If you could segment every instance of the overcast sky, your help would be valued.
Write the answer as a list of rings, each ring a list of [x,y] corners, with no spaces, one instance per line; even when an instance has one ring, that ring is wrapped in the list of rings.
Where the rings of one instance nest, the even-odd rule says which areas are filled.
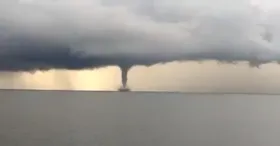
[[[210,0],[199,0],[195,1],[181,0],[169,1],[165,0],[164,2],[156,0],[150,1],[144,0],[135,0],[131,1],[123,0],[119,1],[105,0],[59,0],[55,1],[45,0],[33,0],[15,1],[6,0],[1,1],[0,26],[0,41],[1,49],[0,54],[2,62],[6,64],[0,63],[0,70],[28,70],[62,68],[68,69],[75,68],[89,68],[110,65],[117,65],[126,62],[132,65],[143,64],[154,64],[167,61],[186,60],[199,60],[210,59],[224,61],[244,61],[264,63],[272,61],[278,61],[280,52],[278,48],[279,45],[277,39],[278,29],[278,25],[277,15],[269,15],[271,19],[266,19],[265,23],[273,26],[273,42],[268,42],[262,38],[264,31],[260,24],[264,23],[253,11],[249,1],[243,0]]]
[[[164,62],[181,60],[188,61],[209,60],[226,61],[231,64],[235,61],[245,61],[255,68],[261,64],[280,60],[279,38],[280,24],[277,2],[272,0],[260,3],[256,1],[239,0],[137,0],[24,0],[0,0],[0,71],[25,71],[63,69],[86,69],[126,63],[133,65],[150,65]],[[261,16],[256,11],[252,5],[259,5]],[[264,39],[265,34],[271,36],[270,42]],[[169,67],[176,72],[181,72],[181,69]],[[8,73],[8,76],[15,74],[23,73]]]

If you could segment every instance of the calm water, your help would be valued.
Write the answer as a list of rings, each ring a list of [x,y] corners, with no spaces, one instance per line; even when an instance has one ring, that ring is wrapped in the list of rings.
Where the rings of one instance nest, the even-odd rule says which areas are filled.
[[[204,94],[150,93],[128,93],[106,92],[71,92],[65,91],[61,92],[57,91],[9,91],[7,90],[0,93],[0,145],[7,146],[187,146],[274,146],[279,145],[280,141],[279,137],[280,133],[280,96],[272,95],[268,95]]]

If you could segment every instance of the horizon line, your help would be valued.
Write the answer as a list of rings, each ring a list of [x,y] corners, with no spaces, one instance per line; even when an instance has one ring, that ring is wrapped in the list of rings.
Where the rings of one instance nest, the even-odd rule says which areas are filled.
[[[29,92],[27,91],[34,92],[87,92],[106,93],[134,93],[147,94],[151,93],[164,94],[197,94],[222,95],[228,94],[229,95],[280,95],[280,93],[269,93],[259,92],[261,93],[255,92],[211,92],[205,91],[207,92],[201,92],[175,91],[154,90],[140,90],[136,91],[130,90],[132,91],[128,91],[122,92],[124,91],[104,90],[75,90],[57,89],[0,89],[0,93],[2,91],[14,91]]]

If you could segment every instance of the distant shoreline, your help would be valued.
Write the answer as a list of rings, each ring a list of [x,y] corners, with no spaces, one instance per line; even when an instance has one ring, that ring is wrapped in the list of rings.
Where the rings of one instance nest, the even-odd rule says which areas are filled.
[[[192,92],[174,91],[131,91],[125,92],[106,90],[57,90],[39,89],[0,89],[0,92],[8,91],[25,92],[77,92],[85,92],[106,93],[122,93],[124,94],[129,93],[146,94],[150,94],[154,93],[159,94],[186,94],[203,95],[207,94],[210,95],[273,95],[280,96],[280,93],[257,93],[245,92],[241,93],[235,92]]]

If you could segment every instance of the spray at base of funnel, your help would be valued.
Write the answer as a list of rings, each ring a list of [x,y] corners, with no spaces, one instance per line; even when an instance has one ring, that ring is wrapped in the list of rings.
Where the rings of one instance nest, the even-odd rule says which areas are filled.
[[[131,65],[120,65],[121,73],[122,85],[123,86],[119,88],[119,91],[126,92],[126,91],[130,91],[130,90],[127,86],[127,80],[128,80],[127,76],[129,69],[133,66]]]

